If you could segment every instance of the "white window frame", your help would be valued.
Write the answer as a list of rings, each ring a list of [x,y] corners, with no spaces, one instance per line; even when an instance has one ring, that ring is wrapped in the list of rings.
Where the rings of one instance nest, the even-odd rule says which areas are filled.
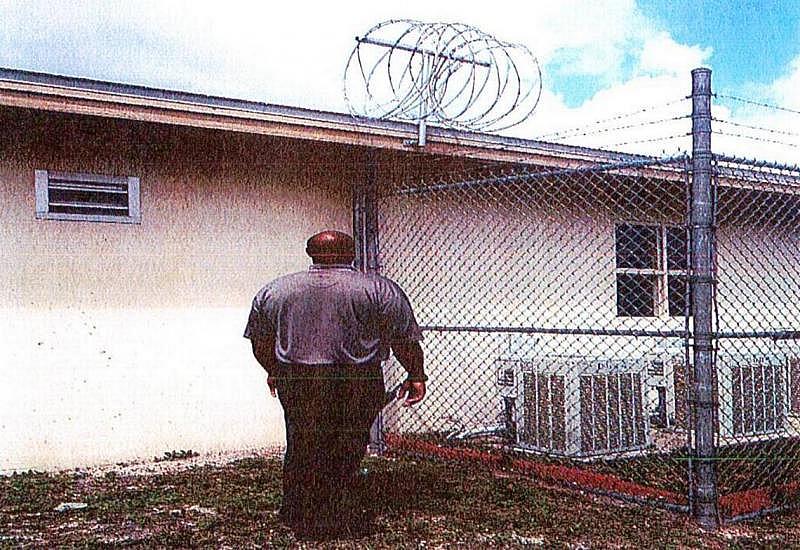
[[[653,316],[634,316],[617,314],[617,317],[628,318],[666,318],[679,317],[683,315],[670,315],[669,308],[669,276],[688,276],[688,269],[668,269],[667,246],[667,229],[681,229],[679,225],[664,223],[629,221],[621,221],[614,224],[615,286],[615,299],[618,299],[617,275],[636,275],[656,277]],[[617,244],[616,240],[617,226],[630,226],[655,227],[657,234],[657,266],[653,269],[621,268],[616,267]]]
[[[48,220],[102,222],[136,224],[141,223],[140,183],[139,178],[126,176],[113,176],[96,174],[63,172],[43,170],[35,170],[36,219]],[[52,179],[67,185],[74,181],[76,186],[83,185],[83,190],[106,192],[102,190],[102,185],[127,185],[127,214],[118,215],[51,212],[51,204],[49,194]]]

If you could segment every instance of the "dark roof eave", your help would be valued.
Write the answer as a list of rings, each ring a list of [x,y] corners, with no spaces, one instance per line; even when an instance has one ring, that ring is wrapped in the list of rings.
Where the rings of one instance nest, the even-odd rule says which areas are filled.
[[[233,109],[239,111],[286,117],[312,126],[317,122],[347,125],[357,131],[365,133],[385,131],[410,134],[416,134],[416,125],[410,123],[353,116],[348,114],[265,103],[261,102],[127,84],[0,67],[0,80],[21,83],[63,88],[78,91],[90,91],[114,95],[166,101],[213,108]],[[600,160],[626,162],[645,160],[653,157],[562,144],[558,144],[486,133],[464,131],[433,126],[429,126],[428,135],[432,138],[440,137],[463,142],[468,146],[520,150],[557,156],[590,158]]]

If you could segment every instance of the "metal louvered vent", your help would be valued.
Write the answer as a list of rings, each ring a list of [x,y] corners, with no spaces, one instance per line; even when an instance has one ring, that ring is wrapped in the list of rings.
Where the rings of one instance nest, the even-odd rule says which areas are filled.
[[[785,435],[790,427],[788,415],[790,404],[787,361],[779,354],[725,354],[719,353],[718,361],[722,375],[720,377],[720,393],[727,398],[721,400],[720,433],[721,437],[762,436],[772,436],[777,437]]]
[[[90,174],[68,173],[37,170],[35,174],[36,190],[36,218],[43,219],[129,223],[140,223],[139,179],[134,177],[125,177]]]
[[[645,449],[650,444],[648,419],[644,409],[644,387],[647,367],[645,362],[633,359],[621,361],[565,357],[557,357],[521,364],[522,385],[518,443],[522,448],[572,456],[602,456]]]

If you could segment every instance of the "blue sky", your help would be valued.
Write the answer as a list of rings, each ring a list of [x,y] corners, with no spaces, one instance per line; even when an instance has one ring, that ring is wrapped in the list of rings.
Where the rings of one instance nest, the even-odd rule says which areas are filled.
[[[704,64],[714,69],[714,90],[800,109],[800,0],[723,1],[719,0],[580,0],[466,3],[460,0],[406,0],[400,4],[349,0],[327,3],[298,0],[276,3],[236,0],[219,1],[203,0],[0,0],[0,66],[123,82],[343,112],[342,74],[356,35],[362,35],[374,24],[389,19],[411,18],[427,21],[461,21],[477,26],[503,40],[525,44],[537,57],[543,71],[543,96],[532,118],[508,133],[531,138],[687,96],[691,69]],[[761,113],[745,105],[720,103],[717,116],[737,117],[750,123],[792,128],[800,121],[777,117],[771,112]],[[629,132],[623,135],[572,136],[570,142],[604,148],[633,140]],[[653,144],[652,151],[680,149],[686,140]],[[686,129],[677,121],[672,129],[663,128],[662,135],[680,135]],[[653,116],[679,116],[687,107],[680,105]]]
[[[668,33],[677,43],[711,50],[703,65],[713,68],[715,89],[731,93],[754,90],[760,84],[767,85],[789,72],[792,60],[800,54],[800,0],[639,0],[636,5],[644,17],[657,28]],[[563,48],[550,58],[546,68],[556,91],[563,93],[565,104],[576,108],[590,98],[605,85],[603,79],[591,74],[574,74],[563,70],[565,64],[579,52],[571,48]],[[636,70],[637,47],[633,42],[621,63],[622,77],[632,78]]]
[[[714,70],[719,89],[734,89],[752,82],[771,82],[783,74],[793,58],[800,54],[800,0],[743,0],[737,1],[715,0],[643,0],[638,3],[644,14],[661,24],[679,43],[709,45],[714,49],[707,62]]]

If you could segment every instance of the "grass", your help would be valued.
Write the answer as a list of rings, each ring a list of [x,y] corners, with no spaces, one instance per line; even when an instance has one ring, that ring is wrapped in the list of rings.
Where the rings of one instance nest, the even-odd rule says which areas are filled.
[[[419,456],[439,457],[494,465],[511,463],[518,458],[526,465],[521,469],[533,474],[563,481],[585,488],[617,492],[636,498],[663,499],[675,505],[688,506],[690,457],[692,453],[686,446],[667,452],[641,454],[584,462],[564,457],[536,455],[535,458],[507,447],[500,447],[501,442],[492,440],[463,442],[448,441],[440,434],[431,432],[422,437],[411,438],[396,436],[393,444]],[[758,511],[800,505],[800,438],[794,436],[720,446],[717,450],[716,465],[718,490],[726,519]]]
[[[455,464],[397,459],[369,459],[364,464],[368,471],[358,491],[351,495],[351,505],[375,517],[373,529],[354,537],[327,541],[298,541],[292,532],[278,522],[276,513],[280,500],[280,461],[274,458],[252,457],[221,466],[195,466],[157,474],[132,475],[112,472],[103,476],[80,473],[31,473],[0,478],[0,547],[44,547],[121,548],[184,547],[237,548],[283,547],[339,548],[364,547],[379,548],[462,547],[629,548],[742,548],[756,546],[800,546],[800,514],[778,514],[764,520],[737,524],[713,533],[703,533],[685,516],[584,494],[574,490],[545,486],[508,472]],[[64,512],[53,511],[61,502],[86,502],[88,508]]]

